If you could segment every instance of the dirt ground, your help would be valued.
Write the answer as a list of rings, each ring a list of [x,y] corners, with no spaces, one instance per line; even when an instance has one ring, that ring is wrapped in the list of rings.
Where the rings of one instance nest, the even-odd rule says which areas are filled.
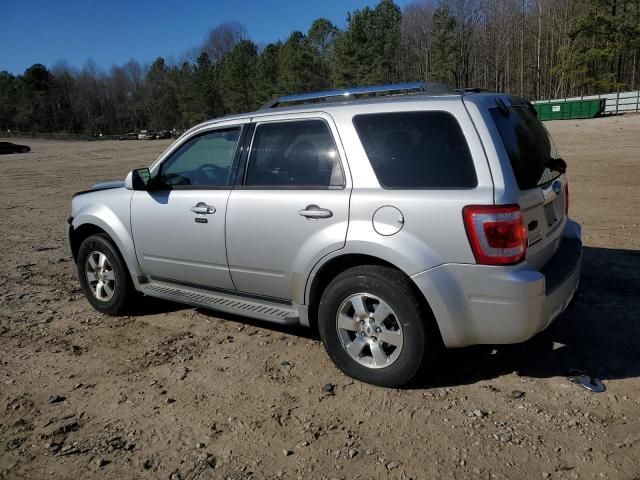
[[[33,148],[30,154],[0,156],[0,478],[235,479],[256,478],[313,479],[544,478],[640,478],[640,157],[640,116],[623,116],[592,120],[559,122],[547,124],[569,166],[571,215],[584,225],[584,271],[578,300],[549,330],[523,345],[496,348],[479,347],[447,352],[440,360],[436,382],[402,390],[381,389],[350,380],[333,367],[314,333],[299,328],[283,328],[158,301],[143,301],[136,316],[111,319],[92,310],[80,291],[66,241],[66,223],[71,195],[99,180],[122,178],[129,169],[149,164],[169,144],[165,142],[66,142],[23,140]],[[608,391],[594,395],[569,382],[566,376],[580,370],[602,379]],[[324,384],[335,384],[333,393],[323,391]]]

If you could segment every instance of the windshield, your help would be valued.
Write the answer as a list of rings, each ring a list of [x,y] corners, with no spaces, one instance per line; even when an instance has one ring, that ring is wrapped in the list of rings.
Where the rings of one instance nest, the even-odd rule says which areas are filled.
[[[551,160],[559,158],[556,148],[549,134],[532,109],[525,105],[502,108],[491,108],[490,111],[510,160],[513,171],[520,189],[524,190],[545,184],[561,175],[561,171],[549,168]]]

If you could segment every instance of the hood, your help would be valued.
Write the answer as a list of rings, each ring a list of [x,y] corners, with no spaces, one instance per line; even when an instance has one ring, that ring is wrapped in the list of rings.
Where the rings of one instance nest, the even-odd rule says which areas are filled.
[[[125,182],[123,181],[125,180],[114,180],[110,181],[100,182],[93,185],[90,190],[92,191],[110,189],[124,187]]]
[[[111,181],[100,182],[93,185],[90,189],[83,191],[78,192],[73,195],[75,196],[96,191],[123,188],[125,184],[124,180],[113,180]]]

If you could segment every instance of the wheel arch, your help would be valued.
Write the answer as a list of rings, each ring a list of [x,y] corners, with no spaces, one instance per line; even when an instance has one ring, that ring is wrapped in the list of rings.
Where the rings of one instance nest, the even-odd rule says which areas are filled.
[[[91,235],[98,234],[104,234],[110,237],[106,231],[94,224],[82,224],[76,228],[72,226],[69,227],[69,243],[74,261],[77,262],[78,255],[82,242]]]
[[[408,280],[421,304],[429,316],[433,319],[438,331],[438,335],[441,337],[437,320],[430,305],[429,301],[410,276],[405,271],[389,261],[376,256],[367,254],[346,253],[341,255],[335,256],[329,259],[321,265],[309,280],[307,295],[308,315],[309,326],[315,330],[317,327],[317,314],[320,301],[323,292],[332,280],[341,273],[350,268],[360,266],[372,265],[389,267],[402,273]]]
[[[139,289],[140,281],[143,276],[138,264],[132,239],[126,231],[126,227],[116,220],[113,227],[98,217],[91,215],[82,215],[84,216],[74,218],[69,227],[69,242],[74,261],[77,261],[78,252],[83,241],[92,234],[105,234],[112,241],[125,264],[135,288]],[[122,231],[125,231],[125,235],[117,234]]]

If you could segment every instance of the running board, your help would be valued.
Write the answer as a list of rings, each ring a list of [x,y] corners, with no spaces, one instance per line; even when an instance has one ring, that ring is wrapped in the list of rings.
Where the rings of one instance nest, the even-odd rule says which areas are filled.
[[[227,293],[214,292],[198,288],[190,287],[152,280],[148,283],[142,284],[141,289],[143,293],[150,296],[207,309],[210,309],[285,325],[299,324],[299,314],[294,306],[239,296]]]

